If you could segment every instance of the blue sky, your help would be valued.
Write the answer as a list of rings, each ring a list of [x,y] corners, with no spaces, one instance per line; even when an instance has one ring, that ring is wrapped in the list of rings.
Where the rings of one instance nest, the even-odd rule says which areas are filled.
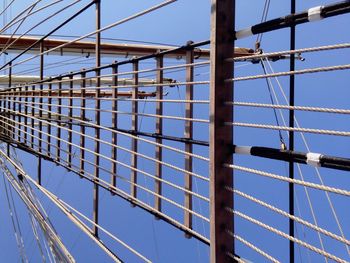
[[[186,239],[183,233],[137,208],[133,208],[124,201],[101,190],[101,224],[154,262],[209,262],[209,248],[194,239]],[[190,40],[195,41],[207,40],[210,36],[210,1],[181,1],[103,33],[101,37],[107,37],[182,45]],[[296,105],[328,107],[349,109],[348,71],[296,76]],[[43,184],[64,200],[88,215],[92,214],[92,185],[52,163],[44,162],[43,175]],[[43,197],[43,203],[67,247],[79,262],[109,262],[109,258]],[[344,15],[297,27],[297,48],[311,47],[349,42],[350,34],[348,27],[350,16]],[[288,199],[287,184],[238,171],[234,173],[236,188],[287,211]],[[236,230],[238,234],[283,262],[288,261],[288,241],[241,219],[236,220]],[[102,27],[161,2],[152,0],[126,1],[102,0]],[[347,115],[338,116],[333,114],[296,112],[296,116],[302,127],[350,131],[350,126]],[[304,134],[312,151],[337,156],[348,157],[350,144],[348,137]],[[4,262],[18,262],[19,258],[4,194],[0,194],[0,204],[3,214],[0,226],[0,251],[7,251],[3,256]],[[234,138],[235,144],[279,148],[278,132],[235,127]],[[304,54],[305,62],[297,62],[297,69],[336,65],[349,63],[350,50],[340,50]],[[235,101],[270,103],[265,79],[235,83]],[[288,232],[288,220],[237,196],[235,208],[283,231]],[[237,0],[237,30],[260,22],[264,1],[251,1]],[[310,196],[319,225],[338,234],[338,230],[323,191],[310,190]],[[234,156],[236,164],[287,176],[287,164],[275,161],[247,156]],[[234,111],[236,121],[276,125],[272,109],[241,108]],[[39,262],[39,254],[33,240],[26,210],[16,196],[15,200],[21,220],[27,253],[32,262]],[[261,48],[266,52],[289,50],[289,29],[264,34]],[[93,13],[93,8],[55,34],[80,35],[93,31],[94,27]],[[347,209],[350,201],[344,197],[330,194],[346,237],[350,236],[349,213]],[[348,189],[348,173],[321,168],[320,172],[326,185]],[[313,223],[303,187],[295,187],[298,204],[297,215]],[[78,5],[67,10],[64,14],[37,28],[32,33],[42,35],[89,1],[83,1]],[[272,0],[268,19],[289,14],[289,1]],[[235,76],[263,74],[261,66],[244,63],[236,63]],[[324,249],[349,261],[344,245],[324,237]],[[324,262],[322,257],[303,248],[296,247],[296,262]],[[117,255],[127,262],[140,262],[131,253],[102,235],[103,239],[113,248]],[[254,262],[264,262],[262,257],[237,241],[237,254]],[[45,75],[55,75],[90,66],[91,60],[86,59],[85,64],[72,64],[46,71]],[[298,237],[316,246],[321,247],[314,231],[297,226]],[[165,133],[177,136],[183,136],[183,122],[164,121]],[[28,173],[36,177],[36,159],[23,152],[18,152]],[[297,10],[302,11],[314,6],[335,2],[336,1],[297,1]],[[174,183],[183,184],[181,173],[164,168],[164,177]],[[183,158],[166,150],[164,160],[183,168]],[[167,88],[168,99],[184,99],[184,86],[178,88]],[[207,124],[195,124],[196,139],[208,140]],[[318,182],[315,171],[312,167],[301,166],[306,181]],[[182,117],[184,108],[171,104],[164,109],[167,114]],[[198,85],[195,89],[195,98],[208,99],[208,86]],[[179,202],[183,202],[183,194],[164,186],[165,194]],[[193,170],[208,177],[207,164],[195,160]],[[209,67],[196,68],[196,80],[208,80]],[[208,106],[195,106],[195,118],[208,118]],[[208,236],[209,230],[208,225],[197,219],[193,226],[202,234]],[[279,61],[272,64],[274,71],[288,71],[290,61]],[[154,119],[142,118],[142,131],[153,131]],[[237,41],[236,46],[254,48],[255,37]],[[196,191],[208,196],[207,184],[196,180]],[[164,209],[176,218],[182,221],[182,213],[166,204]],[[208,216],[208,206],[195,200],[194,208]],[[152,173],[154,166],[150,161],[140,161],[140,168]],[[48,14],[44,13],[24,23],[21,33],[33,23]],[[306,152],[301,136],[296,134],[296,150]],[[286,104],[275,80],[272,80],[280,104]],[[12,16],[25,5],[33,1],[23,1],[12,8]],[[288,77],[278,79],[284,91],[288,94]],[[18,67],[18,71],[35,67],[39,60],[34,60],[26,65]],[[178,81],[184,81],[184,71],[168,75]],[[140,151],[149,155],[154,148],[140,143]],[[154,107],[140,103],[140,107],[146,113],[154,113]],[[129,128],[130,117],[120,117],[122,128]],[[140,176],[140,184],[151,188],[152,181]],[[207,156],[208,150],[202,147],[195,147],[195,153]],[[141,63],[140,69],[154,67],[154,60]],[[67,58],[48,56],[47,61],[56,62]],[[142,200],[151,202],[154,197],[141,193]],[[167,60],[166,65],[185,62]],[[116,58],[105,58],[102,63],[109,63]],[[128,174],[129,170],[120,168],[120,174]],[[119,143],[127,147],[130,142],[126,140]],[[130,156],[125,153],[121,160],[128,160]],[[129,105],[123,105],[122,110],[130,110]],[[179,144],[166,143],[175,147],[184,147]],[[103,121],[108,122],[110,116],[106,114]],[[284,140],[288,141],[287,135],[283,133]],[[300,177],[296,168],[296,179]],[[1,183],[1,193],[5,189]],[[123,71],[131,69],[124,66]]]

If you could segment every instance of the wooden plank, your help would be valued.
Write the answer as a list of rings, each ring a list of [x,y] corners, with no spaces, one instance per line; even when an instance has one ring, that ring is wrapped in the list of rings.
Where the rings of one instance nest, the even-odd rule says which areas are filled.
[[[184,223],[188,228],[192,229],[192,224],[193,219],[191,214],[193,201],[192,194],[185,192],[185,207],[191,211],[184,211]],[[188,139],[193,139],[193,122],[189,120],[185,121],[185,128],[184,137]],[[186,66],[186,82],[193,82],[194,76],[194,66]],[[185,117],[188,119],[193,119],[193,103],[185,103]],[[185,170],[192,173],[193,167],[193,160],[192,156],[185,155]],[[192,192],[192,175],[186,172],[185,177],[185,189]],[[194,61],[194,52],[192,48],[186,51],[186,64],[192,64]],[[193,84],[186,84],[186,100],[193,100]],[[193,152],[193,147],[192,143],[185,143],[185,152],[192,154]],[[193,42],[189,41],[187,45],[191,45]],[[192,236],[185,234],[186,237],[190,238]]]
[[[160,69],[164,67],[164,58],[160,55],[156,60],[157,66],[156,64],[157,70],[156,75],[157,83],[163,83],[163,70]],[[163,134],[163,118],[156,118],[156,123],[155,134]],[[162,179],[162,165],[156,161],[155,166],[155,176],[160,179]],[[163,116],[163,102],[161,101],[156,101],[156,115]],[[157,211],[162,211],[162,200],[159,196],[155,195],[155,202],[154,206]],[[162,161],[162,147],[156,145],[155,150],[155,157],[157,161]],[[155,180],[155,193],[162,196],[162,184],[159,180]],[[156,96],[157,100],[163,100],[163,86],[157,86],[157,94]],[[156,138],[156,142],[161,145],[163,141],[162,138]]]
[[[137,99],[138,89],[137,84],[138,86],[138,76],[139,64],[136,60],[133,64],[133,71],[135,72],[133,75],[134,83],[135,87],[133,88],[132,95],[132,99],[134,99],[131,104],[132,104],[132,114],[133,112],[132,119],[131,130],[135,132],[137,132],[138,128],[138,115],[136,115],[138,112],[138,103]],[[137,186],[136,188],[137,180],[137,173],[134,169],[131,172],[131,196],[135,198],[137,197]],[[138,150],[138,141],[136,138],[132,138],[131,145],[131,151],[135,152],[136,153]],[[131,167],[137,169],[138,163],[138,159],[136,154],[133,154],[132,153],[131,160]]]
[[[233,187],[233,171],[223,165],[226,163],[232,163],[232,156],[230,149],[233,143],[233,130],[232,126],[226,126],[225,123],[233,121],[233,107],[224,103],[227,101],[233,101],[233,88],[231,82],[225,82],[233,77],[233,62],[227,62],[227,59],[233,57],[232,48],[234,41],[232,32],[234,32],[234,14],[235,0],[212,0],[211,13],[211,70],[210,93],[210,244],[210,262],[214,263],[233,262],[227,255],[228,252],[235,254],[233,237],[226,232],[229,231],[234,232],[234,217],[225,208],[233,208],[233,195],[224,186]]]

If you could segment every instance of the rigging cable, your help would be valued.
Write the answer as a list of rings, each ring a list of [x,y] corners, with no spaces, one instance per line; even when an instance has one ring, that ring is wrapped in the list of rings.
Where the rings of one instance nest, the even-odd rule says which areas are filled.
[[[343,238],[345,238],[344,232],[341,225],[334,206],[328,192],[325,192],[326,197],[331,209],[333,216],[335,220],[340,233]],[[306,140],[305,134],[301,133],[301,136],[305,146],[308,152],[311,152],[309,145]],[[319,169],[316,167],[315,166],[315,170],[318,177],[320,181],[321,185],[324,185],[324,182],[320,173]],[[278,79],[279,78],[275,78],[286,102],[287,102],[287,99],[282,87]],[[274,73],[271,63],[268,60],[267,63],[272,72]],[[295,120],[297,127],[301,128],[298,121],[295,116]],[[350,254],[350,250],[349,246],[345,245],[348,253],[349,256]]]
[[[304,186],[305,194],[307,198],[308,203],[312,216],[314,223],[318,228],[318,222],[315,213],[308,190],[306,186]],[[324,246],[322,237],[320,233],[318,232],[317,234],[322,250],[324,250]],[[298,169],[301,179],[301,180],[305,182],[303,174],[301,170],[300,164],[297,164]],[[280,109],[280,115],[285,126],[287,125],[287,124],[281,111]],[[278,100],[277,96],[273,88],[275,98],[278,104],[280,104]],[[328,258],[324,257],[326,262],[328,262]],[[289,137],[289,133],[287,133],[288,139]],[[264,64],[264,62],[262,59],[262,63]],[[267,80],[271,81],[270,79]],[[267,73],[268,72],[264,73],[267,74]],[[294,117],[295,119],[297,118],[295,117]],[[283,93],[284,95],[284,90]]]
[[[268,89],[270,100],[272,105],[276,105],[275,104],[272,94],[272,90],[273,88],[270,79],[266,78],[267,89]],[[278,129],[278,133],[280,142],[280,147],[282,150],[286,150],[286,145],[282,135],[282,131]],[[277,126],[280,127],[279,119],[278,118],[276,108],[273,108],[274,115]],[[263,60],[261,58],[261,65],[265,74],[267,74],[266,68]],[[277,103],[279,104],[278,101]]]

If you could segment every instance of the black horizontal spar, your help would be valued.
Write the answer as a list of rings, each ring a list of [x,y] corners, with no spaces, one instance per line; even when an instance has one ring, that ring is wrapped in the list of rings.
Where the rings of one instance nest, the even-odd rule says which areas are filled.
[[[331,17],[343,14],[350,13],[350,0],[347,0],[323,6],[314,7],[302,12],[294,14],[291,14],[261,23],[255,25],[245,29],[239,30],[235,32],[235,39],[239,39],[254,35],[255,35],[272,31],[279,29],[286,28],[297,25],[309,22],[320,20]]]
[[[307,153],[295,151],[278,149],[265,147],[251,146],[235,146],[235,144],[232,148],[232,153],[239,154],[243,154],[260,157],[289,162],[293,162],[298,163],[312,165],[310,166],[329,168],[333,169],[346,171],[350,171],[350,159],[348,158],[337,157],[315,153],[311,152]]]

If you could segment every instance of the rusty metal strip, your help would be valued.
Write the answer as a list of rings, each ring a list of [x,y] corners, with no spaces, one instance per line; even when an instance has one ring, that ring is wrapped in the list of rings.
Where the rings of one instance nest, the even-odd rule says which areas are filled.
[[[163,115],[163,103],[161,100],[163,100],[163,86],[157,86],[157,100],[159,100],[156,104],[156,115]],[[156,60],[157,66],[156,64],[157,69],[156,78],[159,84],[163,83],[163,70],[160,70],[160,68],[163,68],[164,62],[164,56],[159,56]],[[155,134],[163,134],[163,118],[156,118],[156,123]],[[155,202],[154,206],[157,211],[162,211],[162,201],[159,196],[155,195]],[[155,176],[160,179],[162,178],[162,165],[158,162],[156,162]],[[156,145],[155,152],[155,157],[158,161],[162,161],[162,147]],[[162,184],[159,180],[155,180],[155,193],[162,196]],[[158,144],[162,144],[162,138],[157,138],[156,141]]]
[[[233,187],[233,171],[227,168],[224,163],[232,163],[232,156],[229,152],[230,145],[233,145],[233,128],[223,124],[227,122],[232,122],[233,118],[233,108],[229,105],[225,104],[226,101],[233,101],[233,84],[225,80],[233,78],[233,62],[228,62],[227,59],[233,56],[232,52],[234,43],[234,39],[229,32],[234,32],[235,28],[234,24],[235,16],[235,0],[212,0],[211,17],[211,50],[210,103],[210,191],[210,262],[215,263],[233,262],[227,255],[229,253],[235,256],[234,241],[233,236],[228,235],[228,231],[234,234],[234,217],[228,212],[226,208],[233,208],[233,195],[225,187]]]
[[[188,139],[193,139],[193,121],[185,121],[185,131],[184,136]],[[186,82],[193,82],[194,78],[194,70],[193,66],[186,66]],[[185,170],[192,173],[193,167],[193,160],[192,156],[185,155]],[[189,119],[193,118],[193,103],[185,103],[185,117]],[[188,228],[192,229],[192,214],[188,211],[184,211],[184,223]],[[185,192],[185,207],[192,211],[193,202],[192,198],[192,194]],[[192,176],[188,172],[185,176],[185,189],[186,189],[192,192]],[[189,83],[186,87],[186,100],[191,101],[193,100],[193,85]],[[186,51],[186,64],[192,64],[194,61],[194,52],[192,48]],[[185,143],[185,151],[192,154],[193,150],[193,145],[190,143]],[[189,42],[188,45],[192,45],[192,42]]]
[[[69,167],[71,167],[72,157],[72,131],[73,125],[72,127],[73,115],[73,107],[72,109],[73,103],[73,99],[71,95],[72,95],[74,86],[73,81],[73,77],[72,75],[68,78],[70,79],[69,86],[69,97],[70,97],[68,101],[68,129],[69,127],[68,134],[68,146],[67,144],[68,149],[68,153],[71,153],[67,155],[67,162]]]
[[[60,161],[61,155],[60,157],[61,141],[60,142],[61,134],[61,127],[60,129],[61,124],[60,119],[61,121],[62,106],[61,108],[62,102],[61,94],[62,92],[62,84],[60,81],[58,84],[57,90],[58,88],[58,100],[57,105],[58,103],[57,110],[58,116],[57,114],[58,123],[57,121],[58,127],[56,128],[57,132],[57,137],[56,144],[57,148],[56,149],[56,153],[57,161]],[[60,78],[59,80],[61,80]]]
[[[112,114],[112,127],[115,129],[119,128],[118,127],[118,117],[117,113],[118,109],[118,94],[117,89],[113,89],[113,94],[112,109],[113,113]],[[118,163],[112,162],[111,173],[111,184],[112,186],[116,186],[117,164]],[[118,84],[118,76],[116,75],[118,72],[118,67],[119,66],[116,65],[112,66],[112,72],[113,76],[112,80],[113,84],[111,85],[117,86]],[[118,137],[117,133],[112,133],[112,143],[113,145],[117,145],[118,141]],[[117,160],[117,149],[116,147],[112,147],[112,158],[113,160]]]
[[[51,115],[52,107],[52,100],[51,96],[52,92],[52,85],[50,82],[48,85],[48,107],[47,105],[48,112],[48,116],[47,114],[49,121],[52,117],[52,113]],[[47,136],[47,148],[48,156],[51,156],[51,136]],[[48,134],[51,134],[52,129],[51,124],[48,124],[47,128]]]
[[[81,132],[80,139],[80,171],[81,175],[84,175],[85,167],[85,161],[84,163],[85,157],[85,149],[84,151],[85,145],[85,125],[80,125],[80,134]],[[86,79],[86,73],[82,73],[81,76],[82,79],[81,84],[81,105],[80,116],[82,120],[85,120],[85,115],[86,109],[85,111],[86,103],[85,92],[86,82],[85,77]]]
[[[135,114],[132,115],[132,119],[131,130],[135,132],[138,130],[138,116],[136,113],[138,113],[138,103],[137,99],[138,89],[137,85],[138,85],[139,74],[138,73],[139,67],[139,63],[140,62],[136,61],[133,64],[133,70],[134,72],[133,77],[135,88],[133,88],[132,95],[132,99],[134,99],[132,102],[132,113],[135,113]],[[135,198],[137,197],[137,186],[136,188],[137,180],[137,173],[134,169],[131,172],[131,196]],[[132,138],[131,145],[131,151],[136,152],[138,151],[138,141],[136,138]],[[137,155],[133,154],[132,153],[131,160],[131,165],[133,168],[137,168],[138,164],[138,160]]]

